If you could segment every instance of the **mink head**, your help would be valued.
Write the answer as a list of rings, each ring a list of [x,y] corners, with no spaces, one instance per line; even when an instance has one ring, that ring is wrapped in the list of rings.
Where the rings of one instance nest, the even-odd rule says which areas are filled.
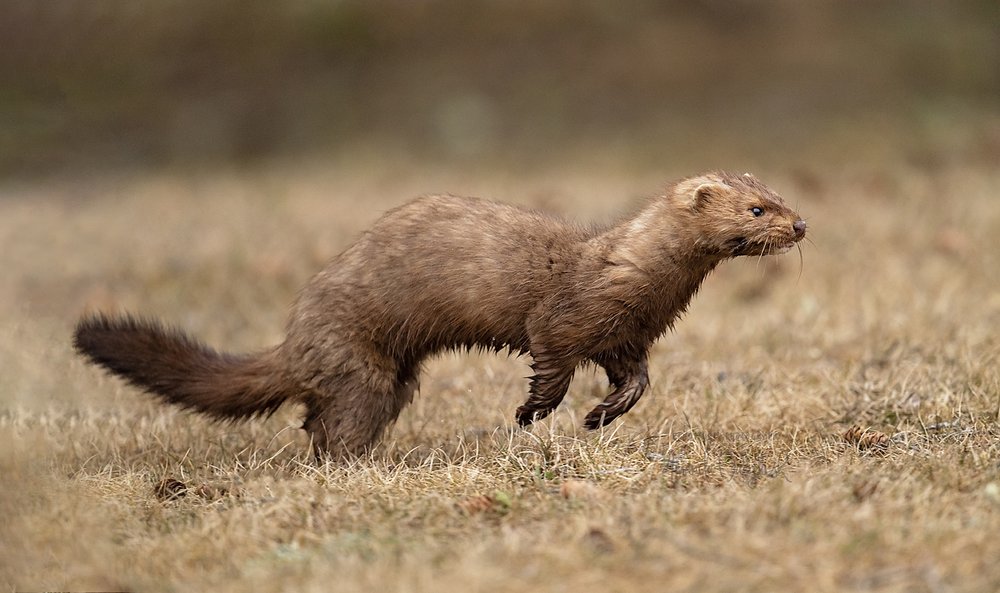
[[[702,238],[704,248],[722,257],[771,255],[785,252],[805,236],[806,224],[778,195],[750,174],[737,175],[721,172],[715,172],[683,180],[675,189],[675,197],[681,201],[687,212],[689,224],[697,230]]]

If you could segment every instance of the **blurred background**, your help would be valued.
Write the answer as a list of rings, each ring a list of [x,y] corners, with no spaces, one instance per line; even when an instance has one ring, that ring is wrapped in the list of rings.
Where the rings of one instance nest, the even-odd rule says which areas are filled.
[[[953,160],[1000,161],[1000,4],[994,0],[955,2],[921,1],[673,1],[390,1],[246,0],[2,0],[0,12],[0,179],[20,179],[133,169],[247,166],[274,159],[357,157],[402,158],[454,167],[544,168],[559,164],[681,170],[740,164],[825,170],[849,163],[907,162],[925,168]]]

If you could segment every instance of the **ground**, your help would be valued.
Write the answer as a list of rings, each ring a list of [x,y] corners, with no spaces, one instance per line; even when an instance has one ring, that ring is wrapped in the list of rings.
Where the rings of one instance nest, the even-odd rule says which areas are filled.
[[[526,395],[526,360],[470,354],[445,355],[429,364],[418,396],[371,457],[348,465],[318,464],[310,457],[298,408],[284,409],[268,420],[223,425],[160,405],[78,359],[69,347],[73,322],[85,310],[128,310],[161,317],[218,347],[237,352],[279,342],[285,315],[298,287],[385,210],[421,193],[448,191],[522,203],[595,221],[626,211],[669,179],[692,170],[565,167],[532,172],[453,170],[343,158],[200,172],[141,171],[4,186],[0,203],[0,316],[0,467],[0,581],[6,589],[51,590],[556,591],[775,591],[984,591],[1000,589],[1000,336],[999,171],[990,161],[960,158],[860,164],[832,169],[772,166],[753,171],[799,209],[811,228],[801,254],[728,262],[708,279],[683,321],[657,344],[650,359],[651,388],[630,414],[600,432],[580,429],[583,416],[608,389],[604,378],[592,369],[579,373],[558,413],[526,431],[513,423],[513,411]],[[854,427],[888,437],[880,447],[843,436]]]

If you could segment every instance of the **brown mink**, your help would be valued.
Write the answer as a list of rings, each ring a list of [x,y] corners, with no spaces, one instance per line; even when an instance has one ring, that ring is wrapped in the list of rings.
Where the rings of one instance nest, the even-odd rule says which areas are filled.
[[[549,414],[563,399],[577,366],[591,361],[605,369],[613,390],[584,418],[587,429],[604,426],[636,405],[648,383],[647,354],[652,343],[676,322],[709,272],[727,258],[783,253],[805,236],[806,223],[776,194],[753,176],[713,172],[676,181],[635,215],[605,228],[589,228],[540,212],[486,200],[445,195],[425,196],[389,211],[345,251],[331,260],[303,289],[290,314],[285,342],[256,354],[232,355],[218,352],[177,331],[138,317],[95,315],[82,318],[75,331],[75,348],[93,362],[164,400],[226,420],[270,414],[285,401],[303,402],[307,410],[303,428],[310,434],[316,453],[341,458],[366,453],[414,396],[422,361],[445,349],[481,348],[531,354],[533,372],[528,399],[515,413],[523,427]]]

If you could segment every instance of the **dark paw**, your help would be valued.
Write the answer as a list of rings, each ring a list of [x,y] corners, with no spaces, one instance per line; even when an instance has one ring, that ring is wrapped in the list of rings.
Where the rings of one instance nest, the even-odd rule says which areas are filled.
[[[526,427],[530,425],[534,422],[542,419],[550,414],[552,410],[550,409],[539,410],[521,405],[516,412],[516,420],[521,427]]]
[[[598,405],[584,418],[584,427],[589,430],[593,430],[609,424],[617,418],[620,414],[612,411],[608,411],[604,405]]]

